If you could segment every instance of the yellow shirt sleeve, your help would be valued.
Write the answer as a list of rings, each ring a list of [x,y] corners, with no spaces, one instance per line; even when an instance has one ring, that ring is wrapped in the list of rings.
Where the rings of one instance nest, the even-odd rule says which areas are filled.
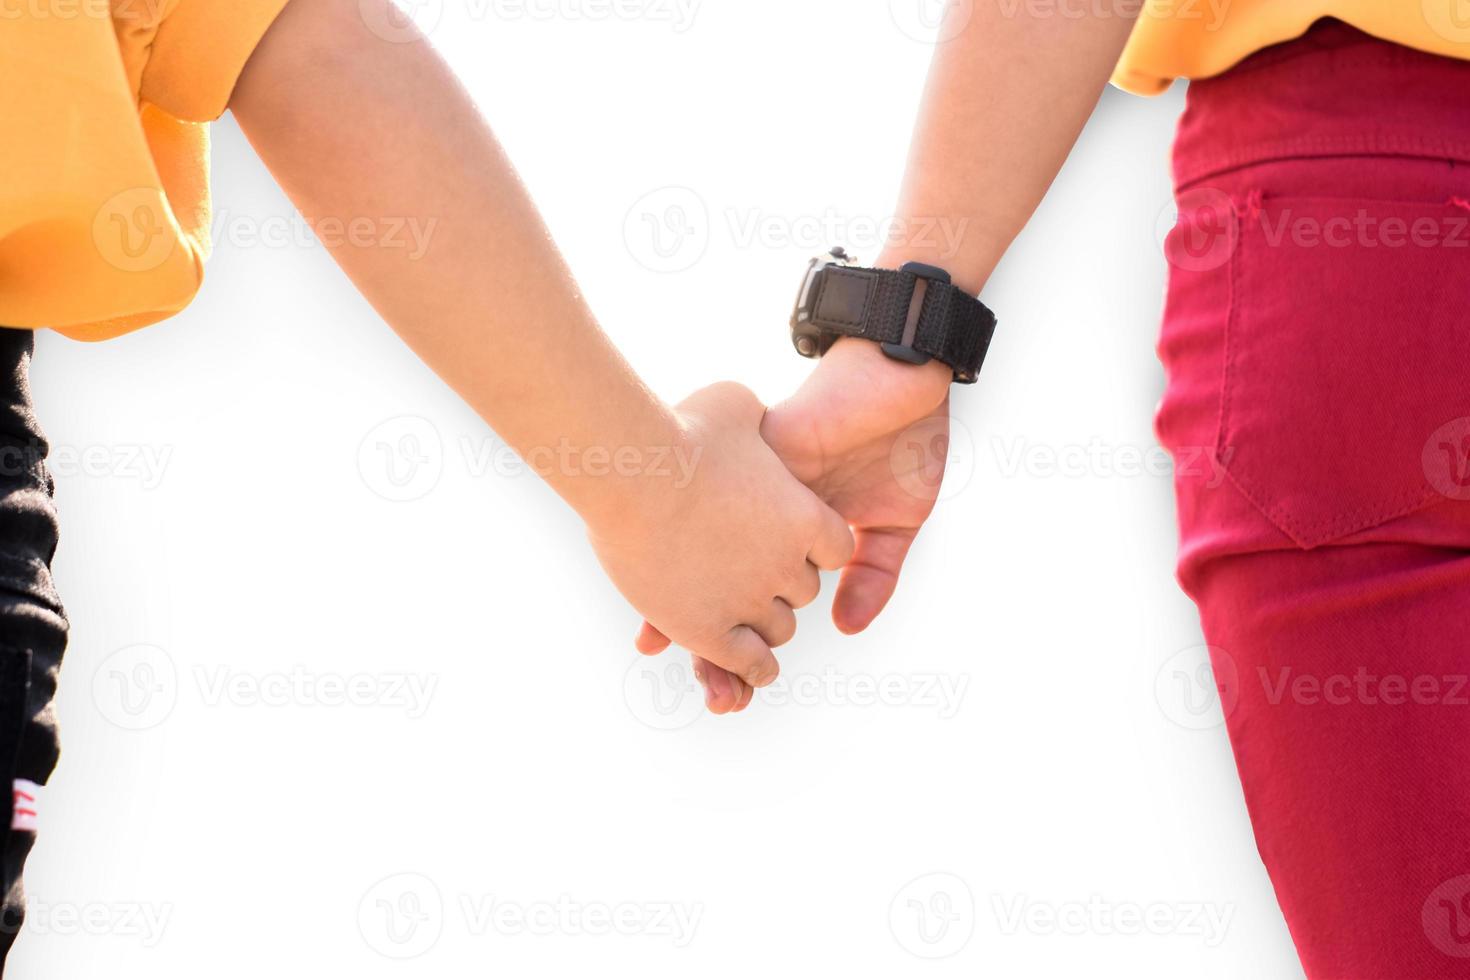
[[[82,3],[77,17],[55,17],[41,4],[22,4],[10,18],[0,17],[0,144],[5,145],[5,180],[0,181],[0,326],[54,329],[75,339],[102,340],[166,318],[182,310],[198,291],[211,244],[207,122],[223,114],[247,59],[288,0],[110,0],[104,5]]]
[[[156,30],[141,79],[140,97],[179,120],[197,122],[212,121],[224,113],[240,73],[261,38],[283,8],[288,0],[176,0]]]

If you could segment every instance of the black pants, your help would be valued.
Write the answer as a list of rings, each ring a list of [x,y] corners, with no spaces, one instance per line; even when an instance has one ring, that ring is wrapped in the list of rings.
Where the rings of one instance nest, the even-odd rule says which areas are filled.
[[[0,824],[4,906],[0,908],[0,970],[20,928],[25,911],[20,872],[33,843],[36,809],[27,784],[44,784],[57,762],[58,746],[51,704],[67,635],[67,621],[52,582],[50,565],[57,543],[58,529],[53,497],[54,484],[44,464],[48,448],[31,408],[28,375],[34,340],[31,331],[0,327],[0,791],[12,798]]]

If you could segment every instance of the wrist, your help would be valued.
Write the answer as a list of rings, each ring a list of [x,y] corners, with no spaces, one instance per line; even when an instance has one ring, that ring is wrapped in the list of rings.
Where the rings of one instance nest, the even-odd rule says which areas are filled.
[[[958,246],[939,243],[902,242],[889,244],[872,264],[877,268],[895,270],[910,262],[916,262],[941,268],[948,272],[955,286],[972,296],[978,296],[999,258],[999,254],[992,256],[988,250],[965,246],[971,243],[963,237]]]
[[[920,366],[888,357],[877,343],[857,337],[842,337],[837,339],[818,363],[814,376],[836,379],[839,384],[860,384],[877,393],[901,392],[905,402],[914,399],[927,400],[936,405],[945,397],[953,380],[953,369],[936,359]]]
[[[683,492],[692,482],[702,451],[675,410],[662,407],[663,411],[635,426],[614,425],[597,438],[580,445],[563,438],[554,445],[534,447],[525,454],[527,464],[576,510],[593,536],[600,537],[644,533],[673,517]]]

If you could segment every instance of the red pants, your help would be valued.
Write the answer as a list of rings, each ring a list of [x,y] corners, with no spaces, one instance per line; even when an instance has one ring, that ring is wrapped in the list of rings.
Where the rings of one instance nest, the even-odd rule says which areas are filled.
[[[1414,52],[1325,20],[1301,39],[1260,52],[1226,74],[1192,84],[1176,141],[1174,167],[1180,218],[1166,245],[1172,271],[1159,351],[1170,379],[1156,427],[1176,459],[1181,583],[1198,605],[1257,843],[1307,973],[1314,980],[1470,977],[1470,63]],[[1191,464],[1203,451],[1222,466]]]

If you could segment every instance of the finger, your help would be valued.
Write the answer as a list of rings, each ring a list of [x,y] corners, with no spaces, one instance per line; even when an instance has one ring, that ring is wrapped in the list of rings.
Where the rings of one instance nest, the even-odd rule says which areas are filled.
[[[743,712],[752,702],[754,695],[754,689],[742,683],[743,693],[741,698],[734,709],[735,713]]]
[[[672,641],[646,621],[644,621],[635,640],[635,647],[641,653],[647,655],[656,655],[668,648]]]
[[[781,598],[774,598],[766,615],[758,622],[750,624],[770,648],[776,648],[790,641],[795,635],[797,627],[796,618],[791,606]]]
[[[693,654],[694,674],[704,687],[706,708],[713,714],[723,714],[739,710],[742,700],[747,701],[751,689],[739,678],[717,665]]]
[[[770,684],[779,673],[779,665],[769,646],[756,631],[747,626],[739,626],[730,630],[708,649],[698,651],[699,655],[715,665],[723,667],[753,687],[759,688]]]
[[[796,581],[780,596],[793,609],[803,608],[815,600],[820,592],[821,586],[820,572],[814,564],[807,562],[798,574]]]
[[[816,539],[811,547],[808,557],[809,561],[820,569],[835,570],[847,565],[854,551],[854,540],[852,532],[845,519],[823,503],[820,507],[821,521]]]
[[[708,710],[718,715],[730,710],[729,705],[736,698],[732,682],[734,678],[728,672],[694,654],[693,659],[695,676],[705,688],[705,702]]]
[[[839,631],[851,635],[867,628],[885,606],[895,591],[901,566],[917,532],[913,529],[859,529],[856,536],[856,547],[850,563],[845,567],[839,582],[833,606],[833,620]]]

